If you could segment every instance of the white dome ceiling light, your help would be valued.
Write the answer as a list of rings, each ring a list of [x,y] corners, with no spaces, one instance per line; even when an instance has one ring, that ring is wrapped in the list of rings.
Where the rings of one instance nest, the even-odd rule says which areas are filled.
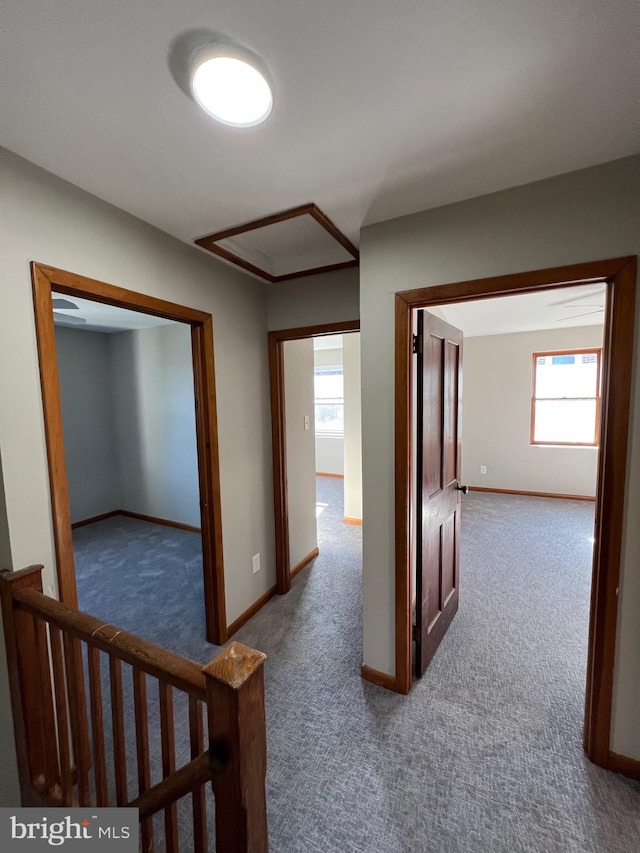
[[[262,123],[270,114],[273,104],[271,88],[266,78],[255,65],[231,51],[222,49],[219,55],[210,56],[206,52],[195,67],[192,76],[192,92],[197,103],[211,116],[222,123],[237,127],[250,127]]]
[[[273,85],[269,70],[261,58],[250,50],[220,33],[205,29],[186,31],[175,38],[170,45],[167,58],[170,72],[180,89],[209,115],[221,123],[235,127],[253,127],[265,121],[271,113],[273,106]]]

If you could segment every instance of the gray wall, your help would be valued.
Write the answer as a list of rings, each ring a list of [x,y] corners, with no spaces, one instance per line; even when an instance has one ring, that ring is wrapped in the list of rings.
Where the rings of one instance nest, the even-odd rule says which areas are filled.
[[[383,672],[394,673],[394,295],[395,291],[638,253],[640,249],[640,157],[626,159],[365,228],[362,232],[360,306],[361,311],[364,532],[363,587],[364,625],[364,663]],[[640,527],[636,524],[640,502],[640,376],[636,335],[631,444],[628,457],[628,477],[616,661],[611,749],[640,760],[640,620]]]
[[[345,424],[344,437],[344,516],[353,519],[362,519],[362,467],[361,422],[360,333],[350,333],[343,335],[344,394],[344,420]]]
[[[284,379],[288,505],[290,546],[289,551],[290,564],[292,569],[317,547],[315,457],[314,426],[314,352],[312,339],[284,341]],[[305,417],[309,417],[309,429],[305,429]]]
[[[55,327],[71,516],[74,523],[118,508],[200,527],[200,511],[190,326],[174,323],[135,331],[105,333]]]
[[[55,332],[58,363],[66,464],[72,522],[79,521],[119,508],[119,481],[113,418],[111,366],[108,334],[56,326]]]
[[[602,346],[603,326],[589,326],[513,334],[466,338],[464,342],[463,427],[462,478],[464,483],[475,486],[589,496],[595,496],[597,471],[598,449],[594,447],[535,446],[530,444],[532,352]],[[488,467],[485,475],[480,473],[480,465]]]
[[[109,334],[113,382],[112,391],[119,483],[118,508],[200,527],[199,489],[190,326],[177,323],[145,329]]]
[[[342,270],[295,279],[277,284],[268,285],[268,326],[270,330],[294,328],[353,320],[359,318],[359,268]]]
[[[14,569],[43,562],[45,591],[55,593],[56,588],[48,477],[29,264],[33,260],[211,313],[214,321],[219,440],[221,452],[221,496],[228,621],[232,621],[275,584],[270,415],[265,285],[76,188],[7,151],[0,148],[0,239],[3,309],[0,315],[0,435],[9,536]],[[15,766],[11,737],[2,739],[2,763],[8,781]],[[6,679],[0,682],[0,713],[5,714],[9,700]],[[252,555],[262,553],[262,571],[252,575]],[[6,790],[6,805],[16,804],[19,795]]]

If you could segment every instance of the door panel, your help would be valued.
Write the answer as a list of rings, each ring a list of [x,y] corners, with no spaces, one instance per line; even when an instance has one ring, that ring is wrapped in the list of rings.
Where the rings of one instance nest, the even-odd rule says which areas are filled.
[[[441,537],[443,544],[441,580],[441,609],[444,609],[449,600],[450,596],[456,591],[455,572],[455,546],[456,542],[455,531],[455,526],[456,514],[450,516],[443,525]]]
[[[423,356],[424,364],[423,379],[428,399],[432,400],[432,404],[424,410],[426,451],[424,455],[425,464],[424,477],[424,487],[429,497],[436,494],[442,489],[442,468],[439,449],[442,444],[442,432],[443,426],[442,411],[443,349],[441,340],[432,336],[423,338],[425,351]]]
[[[422,612],[425,625],[430,626],[440,614],[440,595],[438,575],[435,571],[423,578],[424,593],[420,598],[422,602]],[[432,528],[425,540],[425,547],[423,547],[423,556],[425,561],[432,565],[440,564],[442,549],[440,531],[436,528]]]
[[[417,368],[417,489],[416,644],[416,670],[418,677],[423,674],[457,611],[458,603],[459,569],[460,492],[458,488],[461,471],[461,409],[462,333],[433,315],[421,310],[418,314],[418,336],[422,346],[418,347]]]
[[[450,485],[453,481],[458,479],[459,473],[457,464],[458,454],[458,431],[457,414],[458,386],[458,367],[459,347],[448,340],[444,340],[444,349],[443,381],[444,391],[443,416],[443,485]]]

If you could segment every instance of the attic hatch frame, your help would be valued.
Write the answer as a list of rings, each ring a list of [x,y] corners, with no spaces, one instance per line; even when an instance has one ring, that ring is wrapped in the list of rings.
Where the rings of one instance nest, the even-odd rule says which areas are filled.
[[[315,203],[310,203],[204,236],[195,240],[195,244],[228,262],[271,283],[276,283],[308,276],[355,267],[359,267],[359,251]],[[315,266],[278,275],[274,275],[239,255],[220,245],[219,241],[260,229],[292,219],[309,216],[352,256],[351,260]]]
[[[592,763],[618,772],[629,773],[629,765],[636,763],[610,750],[613,686],[618,610],[618,588],[622,553],[626,473],[630,416],[637,256],[627,256],[554,268],[395,292],[395,632],[396,668],[393,690],[405,694],[411,690],[412,630],[411,573],[414,530],[412,519],[413,502],[411,475],[414,453],[412,434],[414,368],[412,354],[412,322],[416,310],[454,302],[469,301],[593,283],[605,283],[607,292],[602,361],[602,414],[600,428],[588,649],[583,747]]]
[[[191,331],[198,469],[200,497],[206,640],[221,646],[227,639],[221,511],[213,336],[213,320],[210,314],[31,261],[31,271],[37,344],[42,395],[56,564],[60,600],[74,608],[78,607],[67,474],[63,436],[62,415],[52,301],[52,291],[189,324]]]

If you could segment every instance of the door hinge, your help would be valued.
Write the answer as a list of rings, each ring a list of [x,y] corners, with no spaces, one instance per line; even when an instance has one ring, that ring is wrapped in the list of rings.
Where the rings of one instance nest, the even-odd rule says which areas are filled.
[[[422,354],[422,336],[414,334],[412,344],[412,354]]]

